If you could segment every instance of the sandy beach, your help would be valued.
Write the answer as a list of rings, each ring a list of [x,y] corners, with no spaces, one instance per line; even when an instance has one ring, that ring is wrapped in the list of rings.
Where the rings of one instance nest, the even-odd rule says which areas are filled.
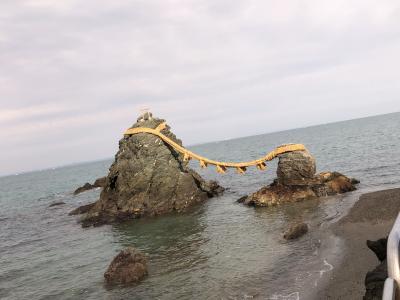
[[[365,293],[365,289],[364,282],[366,273],[376,267],[380,263],[375,255],[366,245],[366,240],[376,240],[387,236],[393,224],[400,209],[400,188],[392,189],[363,194],[351,209],[349,213],[332,226],[329,230],[343,241],[344,245],[339,262],[329,274],[323,287],[317,294],[317,299],[362,299]]]

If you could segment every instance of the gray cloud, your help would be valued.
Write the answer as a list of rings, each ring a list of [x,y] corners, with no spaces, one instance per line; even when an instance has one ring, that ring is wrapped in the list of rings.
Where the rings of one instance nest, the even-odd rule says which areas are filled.
[[[3,0],[0,5],[0,139],[2,143],[1,174],[65,164],[72,162],[112,156],[123,130],[133,123],[140,107],[148,105],[156,115],[166,118],[186,144],[197,143],[279,130],[400,110],[398,75],[400,67],[400,4],[394,0],[372,1],[351,0],[327,1],[221,1],[164,1],[46,0],[14,1]],[[245,129],[238,120],[246,119]]]

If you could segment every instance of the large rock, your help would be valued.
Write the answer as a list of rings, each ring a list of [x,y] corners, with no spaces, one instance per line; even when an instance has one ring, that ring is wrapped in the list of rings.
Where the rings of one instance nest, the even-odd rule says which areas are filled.
[[[356,189],[355,185],[358,181],[337,172],[323,172],[315,175],[316,166],[315,160],[308,151],[295,151],[280,155],[278,164],[277,177],[271,184],[248,196],[242,197],[238,201],[251,206],[271,206],[289,202],[295,202],[320,197],[333,195],[352,191]]]
[[[221,193],[224,189],[215,182],[206,182],[199,174],[188,168],[182,156],[156,136],[146,133],[141,133],[129,136],[124,136],[119,143],[119,150],[111,167],[99,199],[88,211],[82,222],[83,226],[97,225],[147,216],[160,215],[171,212],[182,212],[196,204]],[[140,118],[138,122],[131,127],[143,127],[155,128],[165,120],[163,120],[147,116],[147,118]],[[182,144],[170,130],[168,126],[161,132],[177,143]]]
[[[120,252],[113,260],[104,274],[104,277],[107,284],[128,284],[135,283],[139,281],[145,277],[148,273],[147,266],[147,260],[146,256],[136,249],[132,247],[128,247]]]

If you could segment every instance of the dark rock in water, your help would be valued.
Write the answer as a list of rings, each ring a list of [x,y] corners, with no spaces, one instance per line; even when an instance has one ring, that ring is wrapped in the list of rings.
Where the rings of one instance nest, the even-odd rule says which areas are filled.
[[[246,198],[241,198],[244,204],[252,206],[271,206],[289,202],[295,202],[319,197],[333,195],[352,191],[356,189],[354,185],[355,179],[349,178],[338,172],[323,172],[315,175],[315,161],[308,151],[296,151],[294,152],[286,153],[279,156],[279,160],[277,172],[277,179],[271,184],[250,195]]]
[[[287,240],[291,240],[296,239],[302,236],[308,232],[308,225],[305,223],[294,223],[296,224],[292,224],[284,233],[283,237]]]
[[[119,143],[119,150],[111,167],[99,199],[82,220],[82,226],[97,226],[107,223],[118,222],[141,217],[160,215],[172,212],[183,212],[196,204],[204,201],[209,198],[220,194],[224,190],[215,182],[206,182],[199,174],[188,168],[182,156],[156,136],[144,132],[129,136],[124,136]],[[132,128],[143,127],[155,128],[165,121],[146,115],[147,119],[142,117]],[[179,144],[183,144],[170,130],[168,126],[161,132]]]
[[[363,298],[365,300],[380,300],[382,299],[384,284],[385,281],[388,276],[387,266],[387,262],[385,258],[374,270],[373,270],[367,273],[365,280],[365,281],[366,292]]]
[[[379,260],[382,261],[386,259],[387,253],[387,242],[388,238],[383,238],[376,241],[373,241],[367,240],[366,245],[367,243],[368,248],[372,250],[376,255]]]
[[[139,281],[148,274],[147,265],[147,260],[146,256],[136,249],[132,247],[128,247],[120,252],[113,260],[104,274],[104,277],[107,284],[128,284],[135,283]]]
[[[79,207],[73,210],[68,214],[70,215],[77,215],[86,213],[96,204],[94,203],[89,203],[91,204],[87,204]]]
[[[50,204],[49,207],[51,207],[63,205],[66,203],[62,201],[58,201],[60,202],[55,202]]]
[[[83,192],[94,188],[94,186],[93,185],[89,183],[85,183],[84,185],[78,188],[74,191],[74,195],[76,195]]]
[[[96,179],[93,185],[93,186],[98,187],[104,187],[106,184],[106,177],[103,177]]]
[[[247,196],[243,196],[238,199],[237,200],[238,203],[243,203],[247,200],[248,196],[246,195]]]
[[[87,183],[86,183],[82,186],[78,188],[74,191],[74,195],[76,195],[85,191],[87,191],[96,188],[100,187],[104,187],[106,184],[106,177],[104,177],[96,179],[94,183],[93,184]]]

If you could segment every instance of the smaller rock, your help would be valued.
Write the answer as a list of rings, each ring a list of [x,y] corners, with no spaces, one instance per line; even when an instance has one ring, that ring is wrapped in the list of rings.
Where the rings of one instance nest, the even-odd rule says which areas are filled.
[[[58,205],[63,205],[66,203],[62,201],[58,201],[60,202],[55,202],[50,204],[49,207],[60,206]]]
[[[96,204],[94,203],[89,203],[91,204],[87,204],[79,207],[73,210],[68,214],[70,215],[77,215],[86,213]]]
[[[76,195],[86,191],[89,190],[100,187],[104,187],[106,184],[106,177],[102,177],[97,179],[96,179],[94,183],[92,183],[94,184],[86,183],[82,186],[78,188],[74,191],[74,195]]]
[[[316,171],[316,167],[315,158],[306,150],[302,151],[298,151],[290,152],[279,155],[279,158],[277,172],[277,178],[279,183],[289,186],[294,185],[307,185],[309,180],[311,180],[314,178]]]
[[[93,185],[89,183],[85,183],[84,185],[78,188],[74,191],[74,195],[76,195],[88,190],[93,189],[94,187]]]
[[[302,236],[308,232],[308,225],[305,223],[295,223],[290,226],[288,230],[285,231],[283,237],[287,240],[291,240],[296,239]]]
[[[95,187],[104,187],[106,184],[106,177],[102,177],[97,179],[96,179],[93,185]]]
[[[243,196],[238,199],[237,200],[238,203],[243,203],[247,200],[248,196],[246,195],[244,196]]]
[[[147,265],[147,260],[146,256],[139,251],[133,247],[128,247],[120,252],[113,260],[104,274],[105,279],[108,284],[126,284],[135,283],[139,281],[148,274]]]

